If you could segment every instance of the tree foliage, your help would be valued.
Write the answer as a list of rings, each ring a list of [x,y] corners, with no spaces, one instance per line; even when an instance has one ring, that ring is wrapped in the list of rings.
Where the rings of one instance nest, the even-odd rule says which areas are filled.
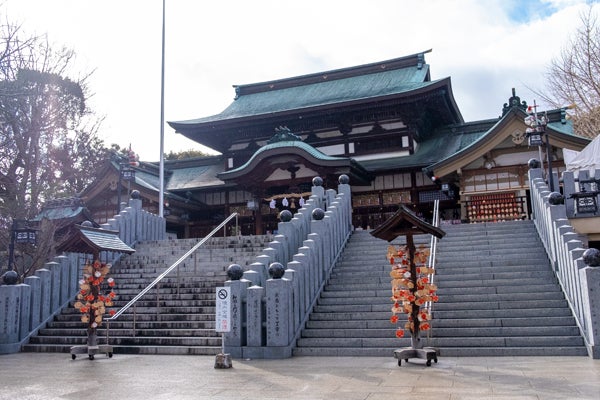
[[[67,77],[75,55],[73,51],[65,48],[53,49],[45,36],[26,36],[19,25],[5,23],[0,26],[0,239],[3,249],[8,242],[12,219],[30,219],[37,215],[44,201],[58,197],[72,196],[84,189],[94,178],[93,172],[107,156],[103,143],[96,135],[100,123],[86,107],[88,92],[85,77],[74,80]],[[33,256],[32,263],[45,256],[40,251],[39,255]]]
[[[600,29],[594,7],[590,5],[585,13],[580,16],[581,24],[570,39],[567,46],[563,48],[560,56],[552,61],[546,73],[546,91],[540,94],[545,101],[557,108],[570,106],[572,115],[575,134],[591,138],[596,137],[600,132]]]
[[[210,154],[197,150],[189,149],[187,150],[177,152],[171,151],[164,156],[164,160],[181,160],[189,158],[206,157],[210,156]]]

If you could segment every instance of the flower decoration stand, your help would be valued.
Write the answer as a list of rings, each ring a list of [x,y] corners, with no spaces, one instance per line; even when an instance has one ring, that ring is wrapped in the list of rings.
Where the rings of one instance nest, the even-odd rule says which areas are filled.
[[[411,358],[426,359],[426,366],[431,366],[432,359],[436,363],[438,362],[437,357],[439,352],[438,349],[430,347],[417,348],[409,347],[405,347],[394,351],[394,356],[398,361],[398,366],[401,366],[402,359],[403,360],[407,361]]]
[[[374,236],[391,242],[399,236],[406,236],[406,246],[401,249],[389,244],[387,257],[392,267],[390,274],[392,281],[392,298],[393,304],[391,322],[396,324],[399,320],[397,314],[404,313],[408,315],[405,327],[395,330],[398,338],[404,337],[404,328],[411,333],[411,347],[400,348],[394,351],[394,356],[398,361],[400,367],[402,360],[407,361],[412,358],[426,359],[426,365],[431,367],[431,361],[437,362],[439,350],[432,347],[423,347],[420,341],[420,332],[430,330],[432,316],[431,307],[425,307],[427,303],[438,302],[438,297],[435,293],[438,287],[432,283],[432,277],[435,272],[433,266],[428,265],[429,249],[422,248],[417,250],[414,241],[413,236],[417,234],[429,234],[441,239],[445,235],[444,231],[430,224],[418,217],[403,204],[396,213],[370,233]]]
[[[106,354],[110,358],[112,358],[113,352],[113,347],[110,345],[100,345],[94,346],[80,345],[72,346],[70,350],[71,356],[74,361],[78,354],[87,354],[89,359],[93,361],[95,354]]]
[[[107,333],[105,346],[98,344],[97,329],[103,321],[103,315],[107,312],[112,316],[116,311],[107,309],[114,306],[113,301],[116,295],[113,289],[115,285],[114,279],[107,276],[112,264],[100,261],[100,252],[107,252],[131,254],[136,251],[123,242],[119,236],[119,231],[95,228],[91,222],[86,221],[80,225],[74,225],[78,229],[58,247],[56,251],[88,254],[92,255],[91,260],[87,260],[83,267],[82,278],[79,282],[80,290],[73,305],[81,314],[81,322],[87,325],[87,343],[83,345],[75,345],[70,348],[71,359],[75,360],[78,354],[87,354],[89,359],[93,360],[96,354],[106,354],[110,359],[113,354],[113,346],[109,345]]]
[[[96,333],[88,333],[87,341],[87,345],[80,345],[72,346],[70,349],[71,358],[75,360],[78,354],[87,354],[89,359],[93,360],[96,354],[105,354],[111,359],[113,355],[113,346],[109,345],[98,345]]]

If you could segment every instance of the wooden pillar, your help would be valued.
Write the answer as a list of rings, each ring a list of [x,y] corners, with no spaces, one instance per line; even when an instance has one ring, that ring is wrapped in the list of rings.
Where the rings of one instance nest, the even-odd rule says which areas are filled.
[[[263,235],[262,216],[260,208],[260,204],[258,210],[253,211],[254,217],[255,231],[255,235]]]
[[[414,296],[418,289],[417,286],[417,272],[415,262],[415,258],[416,248],[414,243],[412,234],[407,234],[406,239],[409,256],[409,264],[411,276],[411,280],[413,284],[413,288],[409,290]],[[414,326],[411,337],[411,344],[413,349],[417,349],[421,348],[420,341],[420,322],[418,318],[420,309],[420,306],[416,304],[413,304],[411,315]]]

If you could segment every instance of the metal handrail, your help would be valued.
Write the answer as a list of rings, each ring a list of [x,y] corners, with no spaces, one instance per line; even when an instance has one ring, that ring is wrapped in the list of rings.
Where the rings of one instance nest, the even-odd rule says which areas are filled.
[[[104,319],[107,324],[106,338],[108,342],[110,321],[115,320],[133,305],[143,296],[163,279],[167,275],[174,269],[177,267],[186,259],[209,239],[211,238],[223,227],[236,216],[236,226],[238,213],[234,212],[209,233],[208,235],[201,240],[182,256],[179,259],[163,272],[151,283],[132,299],[116,313],[110,317]],[[135,325],[135,319],[134,321],[134,327]],[[237,233],[237,226],[236,231]]]
[[[430,242],[430,251],[428,263],[428,267],[435,269],[435,264],[437,252],[437,247],[438,239],[436,235],[432,235]],[[439,201],[437,198],[434,202],[434,207],[433,214],[432,225],[438,228],[440,223],[439,206]],[[428,302],[425,306],[431,314],[433,305],[432,302]],[[428,277],[428,281],[432,284],[434,283],[434,278],[435,274],[431,273]]]

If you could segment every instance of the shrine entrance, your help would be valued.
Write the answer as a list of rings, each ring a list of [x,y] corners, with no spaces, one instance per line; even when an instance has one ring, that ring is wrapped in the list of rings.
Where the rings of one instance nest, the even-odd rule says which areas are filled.
[[[251,194],[252,198],[248,200],[245,207],[230,208],[230,211],[236,211],[240,214],[242,234],[251,234],[260,235],[277,230],[279,212],[285,209],[295,212],[311,196],[312,179],[318,176],[322,178],[324,188],[337,187],[339,175],[346,173],[355,184],[365,184],[371,181],[371,175],[351,158],[327,156],[306,143],[285,128],[279,128],[278,132],[262,147],[258,149],[246,163],[239,167],[219,174],[218,178]]]

